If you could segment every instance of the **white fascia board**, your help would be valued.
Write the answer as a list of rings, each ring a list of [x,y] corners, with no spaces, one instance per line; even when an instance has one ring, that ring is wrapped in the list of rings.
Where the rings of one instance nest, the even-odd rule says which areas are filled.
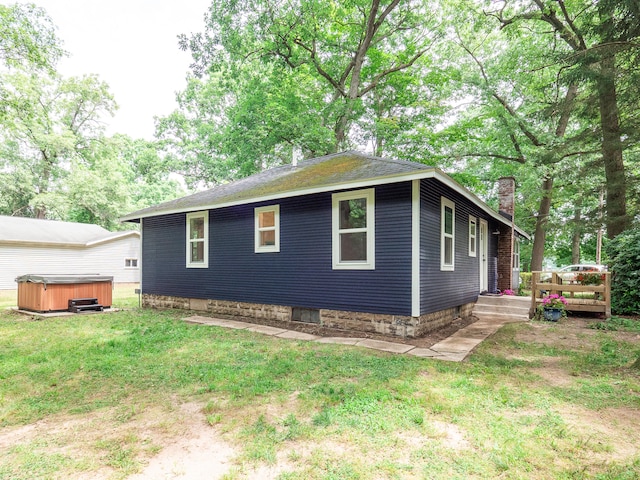
[[[105,238],[85,243],[83,245],[88,247],[121,239],[130,236],[136,236],[140,237],[140,232],[133,230],[128,231],[123,231],[122,233]]]
[[[436,173],[434,177],[480,207],[493,218],[503,224],[509,226],[513,226],[516,231],[525,238],[530,239],[530,236],[519,228],[511,221],[504,217],[487,205],[487,204],[474,194],[460,185],[453,179],[441,171],[436,169]]]
[[[31,240],[26,241],[22,240],[0,240],[0,244],[36,247],[53,247],[76,248],[85,248],[121,239],[133,235],[140,236],[139,231],[127,231],[120,234],[101,239],[83,243],[79,242],[55,242],[47,241],[43,242]]]
[[[33,241],[11,240],[0,240],[0,245],[13,245],[17,246],[40,247],[53,247],[76,248],[84,248],[86,245],[83,243],[57,242],[43,242]]]

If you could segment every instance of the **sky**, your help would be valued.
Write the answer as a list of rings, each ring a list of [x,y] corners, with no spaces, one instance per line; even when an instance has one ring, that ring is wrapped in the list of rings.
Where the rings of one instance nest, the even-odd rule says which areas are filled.
[[[58,63],[58,71],[66,77],[87,74],[97,74],[100,79],[108,84],[119,108],[114,117],[106,120],[106,134],[123,133],[135,138],[153,139],[154,117],[167,115],[176,108],[175,93],[184,89],[191,59],[189,52],[183,52],[178,48],[177,35],[183,33],[188,34],[204,31],[204,15],[212,0],[30,0],[46,11],[57,28],[58,37],[63,40],[63,47],[70,55]]]

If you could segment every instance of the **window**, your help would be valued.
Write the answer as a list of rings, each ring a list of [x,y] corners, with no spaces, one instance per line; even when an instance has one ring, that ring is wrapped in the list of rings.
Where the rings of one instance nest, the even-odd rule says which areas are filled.
[[[261,207],[254,209],[255,221],[255,253],[276,252],[280,252],[279,235],[279,223],[280,217],[278,204],[273,206]]]
[[[441,196],[441,270],[454,271],[455,247],[455,204],[451,201]]]
[[[138,259],[136,258],[125,258],[125,268],[138,268]]]
[[[208,211],[203,212],[198,212],[187,214],[186,219],[186,235],[187,239],[186,252],[186,264],[187,268],[208,268]]]
[[[477,235],[477,222],[476,217],[470,216],[469,219],[469,256],[476,257]]]
[[[520,269],[520,244],[518,240],[518,238],[514,238],[513,253],[513,269],[518,270]]]
[[[333,269],[375,269],[375,233],[374,229],[375,219],[375,193],[374,188],[356,191],[333,194],[332,201],[333,233]]]

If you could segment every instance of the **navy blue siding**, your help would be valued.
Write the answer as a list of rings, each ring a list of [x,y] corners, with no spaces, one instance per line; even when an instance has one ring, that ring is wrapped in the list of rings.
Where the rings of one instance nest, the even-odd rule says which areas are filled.
[[[270,202],[217,209],[209,211],[209,269],[186,269],[185,213],[143,219],[143,293],[196,298],[203,298],[258,303],[405,315],[410,315],[411,293],[411,182],[375,187],[376,237],[376,257],[375,270],[332,270],[331,193],[323,193]],[[254,253],[254,207],[270,204],[280,204],[280,253]]]
[[[469,215],[488,220],[488,247],[489,275],[488,282],[490,291],[495,290],[496,277],[493,271],[497,249],[497,241],[491,234],[492,228],[496,225],[485,212],[472,202],[443,184],[433,179],[423,179],[421,183],[421,227],[420,238],[421,251],[420,266],[420,293],[421,314],[430,313],[476,301],[479,291],[479,256],[474,257],[468,256],[469,228]],[[441,196],[455,202],[455,224],[454,271],[441,271]]]

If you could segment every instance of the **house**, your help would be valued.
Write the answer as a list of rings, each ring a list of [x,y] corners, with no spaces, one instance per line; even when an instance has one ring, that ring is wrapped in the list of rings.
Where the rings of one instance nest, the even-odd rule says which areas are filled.
[[[97,274],[113,276],[116,283],[140,282],[140,232],[133,231],[110,232],[97,225],[7,216],[0,216],[0,289],[17,289],[15,278],[28,274],[74,274]]]
[[[142,236],[142,290],[144,306],[201,310],[216,315],[270,320],[311,322],[326,326],[405,336],[418,336],[470,313],[479,293],[511,288],[515,238],[527,235],[513,225],[513,178],[503,179],[501,199],[512,202],[511,209],[499,214],[438,169],[417,163],[374,157],[355,152],[344,152],[266,170],[252,176],[128,214],[121,220],[141,223]]]

